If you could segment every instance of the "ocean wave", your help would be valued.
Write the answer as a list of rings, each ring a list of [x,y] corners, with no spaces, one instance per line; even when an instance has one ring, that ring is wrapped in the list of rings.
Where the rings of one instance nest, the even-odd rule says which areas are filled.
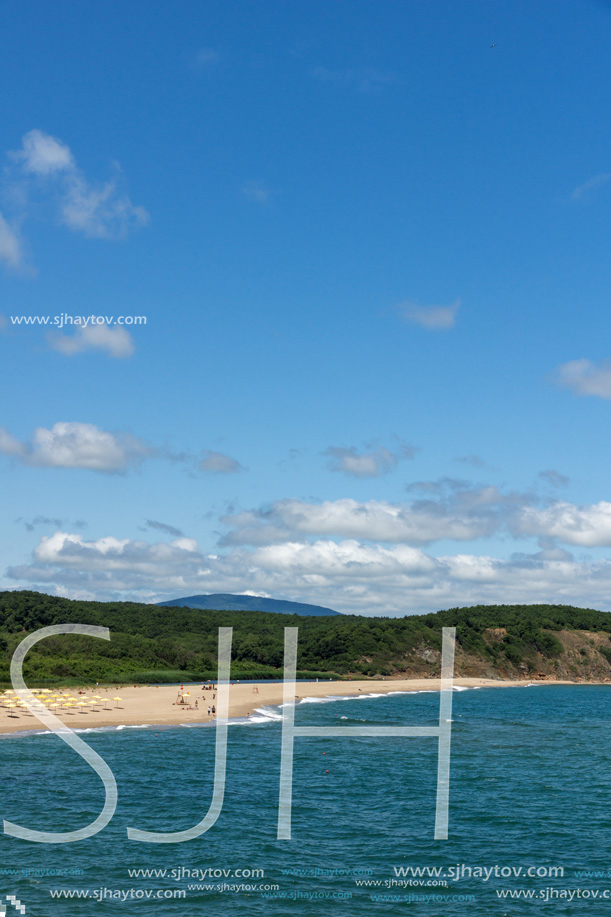
[[[328,703],[333,701],[340,700],[350,700],[354,699],[354,696],[346,696],[338,695],[336,696],[314,697],[304,697],[299,700],[299,705],[310,704]]]
[[[255,709],[254,713],[246,717],[241,717],[233,718],[228,721],[228,725],[257,725],[275,723],[281,722],[283,718],[279,711],[279,707],[268,706],[264,705]]]

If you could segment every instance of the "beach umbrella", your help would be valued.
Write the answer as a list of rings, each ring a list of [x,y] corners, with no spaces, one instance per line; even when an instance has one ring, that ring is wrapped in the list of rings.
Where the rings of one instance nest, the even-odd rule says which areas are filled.
[[[117,702],[117,709],[118,707],[118,702],[122,700],[122,698],[120,697],[114,697],[113,700]]]

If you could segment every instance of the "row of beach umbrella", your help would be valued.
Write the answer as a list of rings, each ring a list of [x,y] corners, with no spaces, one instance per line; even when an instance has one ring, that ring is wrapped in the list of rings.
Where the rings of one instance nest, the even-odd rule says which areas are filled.
[[[81,713],[100,712],[103,704],[105,710],[109,710],[108,703],[112,699],[98,695],[89,696],[85,695],[75,696],[69,693],[55,693],[48,689],[41,689],[32,692],[39,703],[52,712]],[[20,716],[16,711],[20,708],[27,715],[32,715],[26,703],[22,701],[14,690],[8,690],[0,694],[0,706],[8,711],[8,716]],[[118,708],[121,697],[112,698]]]

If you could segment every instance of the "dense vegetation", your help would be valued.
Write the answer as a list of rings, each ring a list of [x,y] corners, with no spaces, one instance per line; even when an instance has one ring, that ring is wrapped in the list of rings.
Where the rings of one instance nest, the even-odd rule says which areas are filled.
[[[272,613],[198,610],[131,603],[75,601],[28,591],[0,593],[0,681],[8,680],[11,654],[26,634],[49,624],[79,623],[106,626],[111,630],[110,642],[76,635],[62,635],[46,639],[35,646],[25,659],[24,674],[32,681],[152,682],[210,678],[215,677],[218,626],[233,626],[232,674],[233,678],[276,678],[282,675],[284,626],[299,626],[298,669],[302,677],[321,675],[389,676],[396,673],[416,675],[438,674],[442,626],[457,626],[457,674],[471,674],[474,661],[496,674],[513,676],[559,658],[565,651],[558,632],[574,631],[602,634],[595,650],[604,666],[611,662],[611,613],[559,605],[508,605],[456,608],[424,615],[389,618],[342,615],[334,617],[303,617]]]

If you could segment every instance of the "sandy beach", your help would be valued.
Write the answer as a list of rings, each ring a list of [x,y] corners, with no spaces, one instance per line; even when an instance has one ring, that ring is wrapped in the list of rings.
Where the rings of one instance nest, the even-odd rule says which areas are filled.
[[[55,689],[48,695],[70,694],[72,699],[64,702],[75,705],[68,707],[56,706],[52,711],[69,727],[79,729],[104,726],[133,725],[169,726],[210,722],[215,717],[207,712],[209,707],[218,706],[218,691],[204,690],[201,685],[184,685],[182,692],[178,686],[89,686],[85,688]],[[296,686],[296,698],[374,694],[378,695],[395,691],[437,691],[440,683],[437,679],[391,679],[383,681],[341,681],[299,682]],[[235,683],[229,687],[229,716],[233,718],[253,714],[258,707],[283,703],[283,682],[260,682],[255,685]],[[22,707],[6,707],[11,697],[3,694],[0,699],[6,704],[0,707],[0,734],[42,729],[46,728],[33,714]],[[527,681],[504,681],[480,678],[455,678],[454,685],[458,687],[523,687],[533,682]],[[545,681],[544,684],[560,684],[573,682]],[[97,705],[90,699],[97,695],[99,699]],[[178,703],[182,693],[184,703]],[[56,704],[62,703],[58,696]]]

